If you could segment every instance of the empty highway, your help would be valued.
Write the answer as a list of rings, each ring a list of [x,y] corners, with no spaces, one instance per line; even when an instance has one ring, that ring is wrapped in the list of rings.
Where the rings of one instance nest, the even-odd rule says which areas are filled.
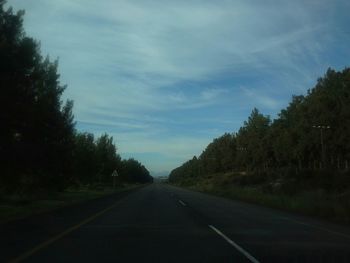
[[[0,258],[0,262],[350,262],[350,228],[280,211],[191,191],[163,184],[152,184],[126,194],[119,194],[41,215],[0,225],[1,234],[0,243],[2,252]]]

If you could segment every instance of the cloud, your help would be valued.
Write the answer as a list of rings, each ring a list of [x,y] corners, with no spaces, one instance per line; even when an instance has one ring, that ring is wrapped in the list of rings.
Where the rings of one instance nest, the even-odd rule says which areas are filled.
[[[254,106],[255,104],[257,107],[262,106],[269,109],[277,109],[281,106],[279,102],[275,99],[272,98],[265,94],[262,94],[261,91],[253,89],[245,88],[246,87],[241,87],[241,89],[246,96],[247,96],[251,103],[252,101]]]
[[[228,91],[228,90],[217,88],[216,89],[212,88],[210,89],[206,89],[201,92],[200,96],[203,100],[208,101],[212,101],[217,99],[226,93],[227,95]]]
[[[138,155],[153,171],[168,170],[200,151],[213,137],[238,128],[254,106],[270,113],[275,113],[286,104],[292,94],[304,93],[328,67],[343,67],[349,61],[350,52],[346,45],[350,40],[348,32],[349,17],[346,12],[350,4],[344,0],[329,1],[323,0],[271,1],[255,2],[243,0],[229,1],[144,1],[122,0],[115,1],[71,0],[50,1],[40,0],[12,0],[10,4],[16,9],[26,8],[25,25],[28,34],[40,40],[43,54],[60,58],[61,81],[69,85],[64,96],[75,101],[74,111],[79,128],[99,134],[105,131],[112,133],[120,143],[120,152]],[[162,166],[150,157],[156,153],[160,156],[168,156]]]

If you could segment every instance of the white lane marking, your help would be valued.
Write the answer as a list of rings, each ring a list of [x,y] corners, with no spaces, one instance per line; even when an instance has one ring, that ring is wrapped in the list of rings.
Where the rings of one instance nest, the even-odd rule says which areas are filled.
[[[298,224],[299,224],[303,225],[317,229],[333,234],[344,237],[350,239],[350,237],[349,235],[338,232],[322,227],[314,225],[300,221],[288,218],[289,217],[283,217],[281,218]]]
[[[186,205],[182,200],[178,200],[181,205],[186,206]]]
[[[253,263],[259,263],[259,261],[251,255],[241,247],[229,238],[219,230],[213,226],[211,225],[207,225],[219,235],[223,238],[230,244],[234,247]]]

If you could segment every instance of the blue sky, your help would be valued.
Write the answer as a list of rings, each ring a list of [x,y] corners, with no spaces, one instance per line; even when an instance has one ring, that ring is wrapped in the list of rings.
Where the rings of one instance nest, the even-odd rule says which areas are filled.
[[[40,40],[42,53],[54,59],[58,57],[62,83],[69,85],[64,96],[75,101],[74,111],[78,129],[99,135],[106,132],[114,137],[120,154],[125,158],[134,157],[144,163],[153,174],[166,173],[195,155],[199,155],[208,143],[224,133],[237,131],[249,115],[253,107],[257,107],[262,113],[276,117],[279,111],[287,105],[293,94],[304,94],[329,67],[339,70],[350,65],[350,1],[309,0],[281,1],[238,0],[234,1],[176,1],[60,0],[56,1],[40,0],[11,0],[7,3],[17,9],[26,9],[25,28],[28,35]]]

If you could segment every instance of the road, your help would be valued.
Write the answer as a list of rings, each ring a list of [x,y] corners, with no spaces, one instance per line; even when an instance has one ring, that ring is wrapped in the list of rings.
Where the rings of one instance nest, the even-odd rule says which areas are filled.
[[[0,245],[2,249],[0,262],[68,262],[338,262],[350,262],[350,227],[337,225],[272,209],[195,192],[163,184],[152,184],[124,195],[106,198],[46,215],[36,216],[28,219],[1,225]]]

